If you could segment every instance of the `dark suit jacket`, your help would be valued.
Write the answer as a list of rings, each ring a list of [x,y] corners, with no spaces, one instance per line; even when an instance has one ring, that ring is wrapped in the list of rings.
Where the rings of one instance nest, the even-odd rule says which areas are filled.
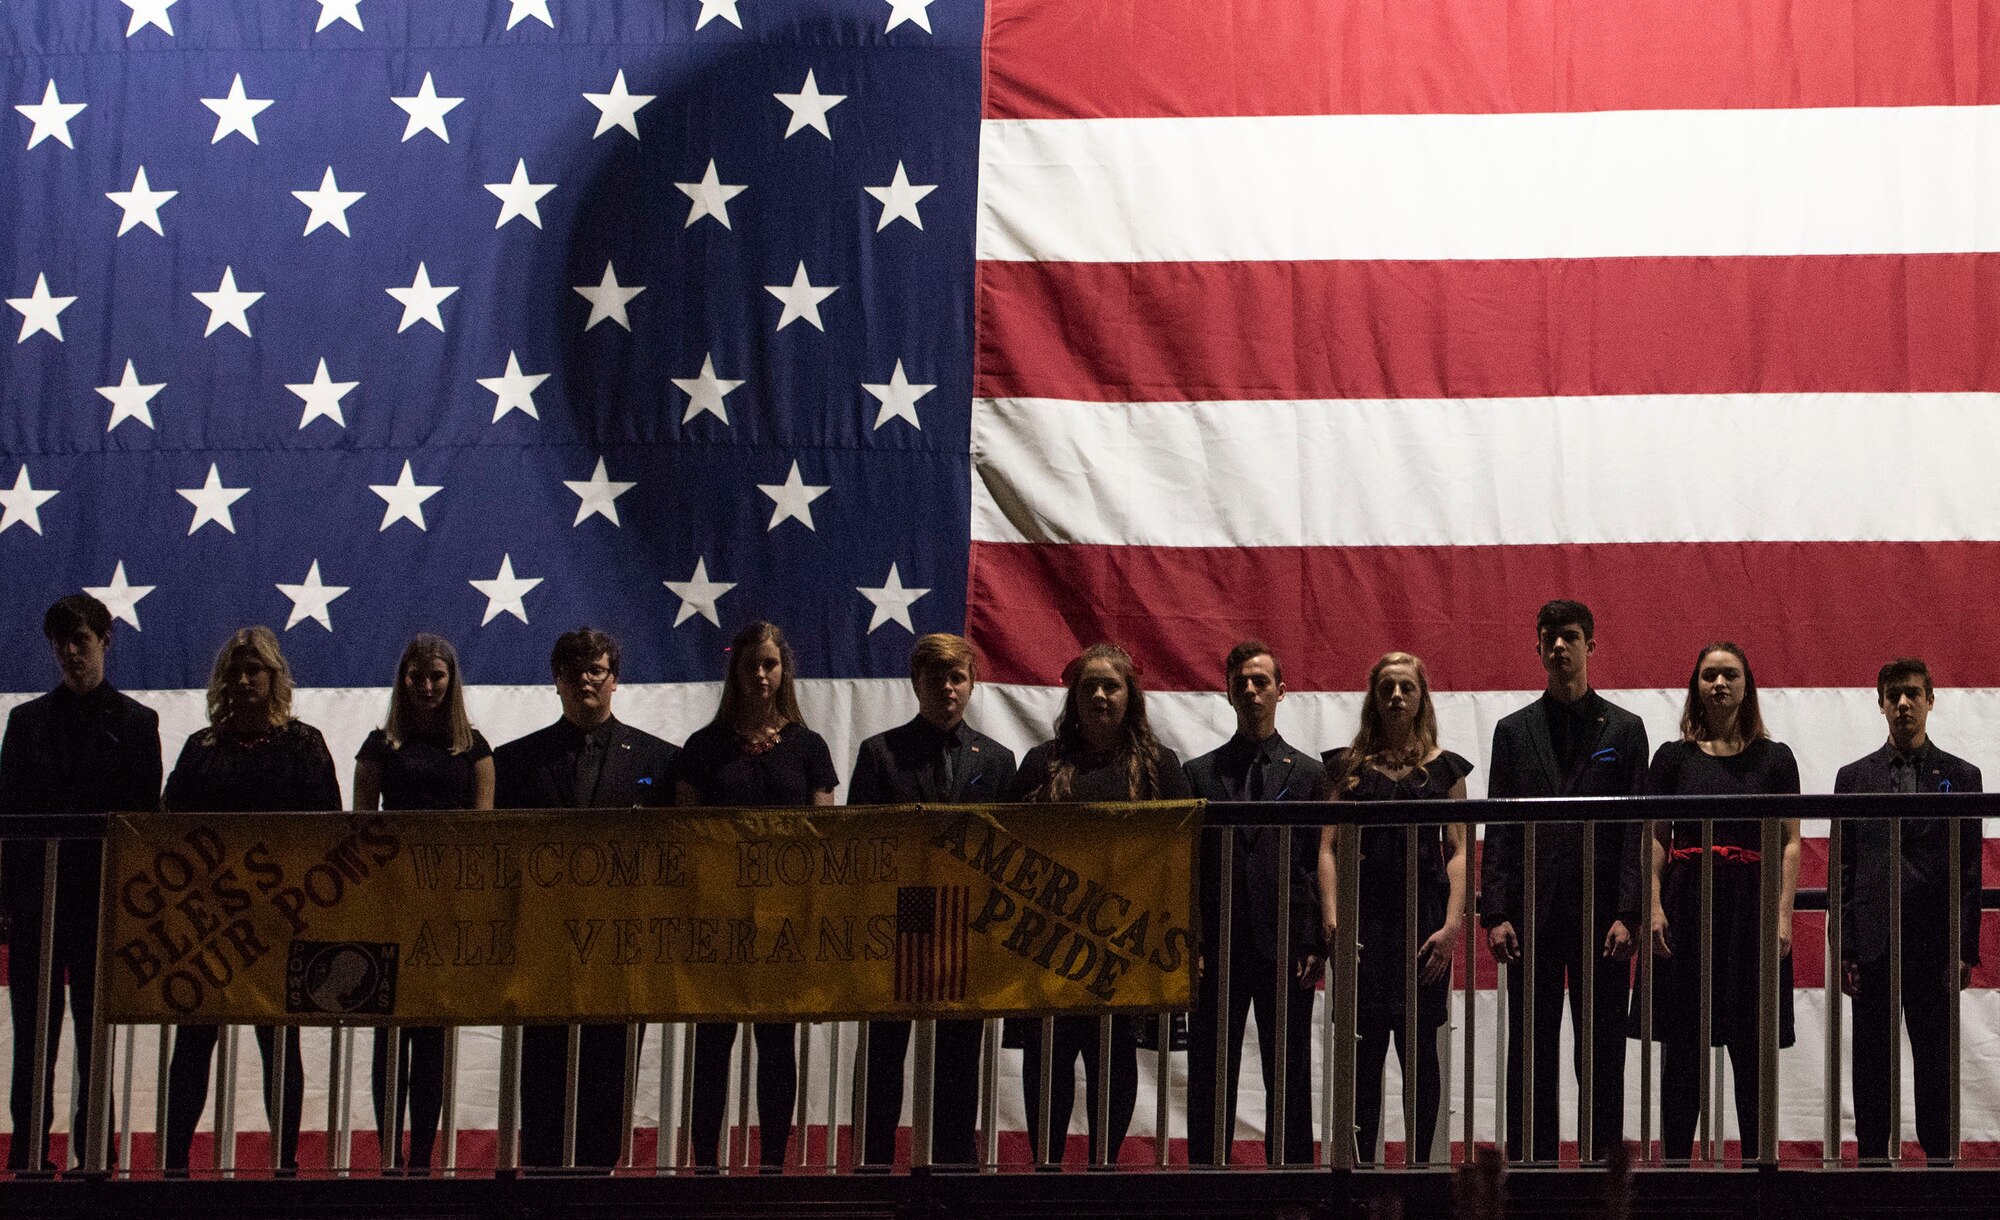
[[[1015,774],[1016,760],[1010,749],[962,723],[960,762],[948,788],[937,764],[939,749],[938,732],[919,716],[901,726],[867,738],[860,746],[848,792],[848,804],[975,803],[1003,801]]]
[[[494,751],[496,774],[495,808],[531,809],[572,807],[574,782],[568,759],[576,729],[566,721],[559,722],[503,745]],[[612,719],[614,731],[597,784],[595,808],[660,807],[673,805],[673,764],[679,749],[655,736]]]
[[[1887,959],[1889,902],[1888,823],[1850,819],[1841,822],[1843,955],[1848,961],[1871,962]],[[1902,840],[1903,886],[1902,948],[1906,961],[1939,962],[1947,960],[1949,890],[1947,819],[1905,819]],[[1961,961],[1979,962],[1981,880],[1981,826],[1979,818],[1957,819],[1961,843]],[[1927,743],[1919,757],[1918,791],[1980,792],[1983,788],[1980,768]],[[1890,793],[1891,746],[1886,745],[1838,771],[1835,793]]]
[[[1597,731],[1575,768],[1565,774],[1559,766],[1540,700],[1505,717],[1494,727],[1488,795],[1493,797],[1628,796],[1641,793],[1650,755],[1643,721],[1591,691],[1584,696],[1584,717]],[[1596,918],[1601,926],[1617,918],[1636,928],[1641,904],[1640,823],[1601,824],[1597,833]],[[1481,867],[1480,913],[1482,926],[1490,928],[1505,920],[1519,926],[1523,918],[1523,826],[1491,825],[1486,828]],[[1578,907],[1583,845],[1582,828],[1572,823],[1537,827],[1537,921],[1545,925],[1561,911]]]
[[[1277,899],[1281,872],[1290,875],[1291,948],[1294,954],[1323,951],[1317,876],[1319,835],[1313,828],[1293,828],[1290,869],[1280,866],[1278,828],[1235,828],[1236,864],[1231,916],[1237,951],[1252,949],[1264,963],[1274,963],[1277,946]],[[1329,800],[1328,780],[1321,761],[1289,745],[1279,735],[1270,744],[1277,748],[1267,752],[1262,787],[1266,800],[1293,802]],[[1204,832],[1201,837],[1199,863],[1201,933],[1205,944],[1216,944],[1220,934],[1220,832]],[[1219,761],[1225,747],[1186,762],[1184,770],[1195,797],[1222,802],[1234,799],[1225,786]]]
[[[151,812],[159,810],[163,767],[157,713],[106,684],[81,697],[63,687],[15,708],[9,715],[4,739],[0,741],[0,814]],[[20,921],[34,922],[41,912],[42,852],[11,843],[1,852],[0,901]],[[95,915],[101,845],[94,841],[65,841],[58,858],[59,909],[70,910],[74,901]]]

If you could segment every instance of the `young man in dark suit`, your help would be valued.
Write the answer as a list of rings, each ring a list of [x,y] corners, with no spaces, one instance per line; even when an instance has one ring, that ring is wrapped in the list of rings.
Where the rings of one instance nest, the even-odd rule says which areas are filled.
[[[618,642],[606,633],[586,627],[559,636],[551,655],[552,676],[564,711],[562,720],[495,750],[497,809],[658,807],[672,805],[674,745],[618,721],[611,712],[621,660]],[[581,1025],[576,1125],[576,1165],[607,1168],[615,1165],[620,1150],[627,1040],[624,1023]],[[521,1077],[521,1165],[561,1166],[568,1027],[526,1026],[523,1039]]]
[[[1255,1010],[1266,1098],[1266,1158],[1271,1164],[1312,1162],[1310,1055],[1314,990],[1323,960],[1316,875],[1319,836],[1315,827],[1294,828],[1289,859],[1280,859],[1277,827],[1203,832],[1200,848],[1202,958],[1195,1009],[1189,1024],[1188,1135],[1191,1162],[1225,1164],[1233,1137],[1244,1032],[1250,1012]],[[1184,764],[1194,795],[1213,801],[1316,801],[1329,799],[1327,778],[1320,760],[1291,746],[1277,732],[1274,718],[1285,693],[1280,665],[1268,645],[1254,640],[1238,644],[1225,659],[1226,691],[1237,720],[1236,733],[1218,749]],[[1234,836],[1228,993],[1221,995],[1220,835]],[[1286,1098],[1283,1148],[1277,1148],[1273,1086],[1278,1038],[1276,1007],[1281,972],[1288,990],[1285,1030]],[[1224,1122],[1219,1140],[1215,1128],[1215,1092],[1218,1045],[1227,1046]],[[1278,963],[1278,906],[1282,886],[1290,888],[1289,961]],[[1218,1043],[1219,1013],[1227,1012],[1227,1036]]]
[[[1547,678],[1543,698],[1503,718],[1494,730],[1489,791],[1491,797],[1585,797],[1638,795],[1648,766],[1648,738],[1640,718],[1609,703],[1589,687],[1588,665],[1595,647],[1593,615],[1581,602],[1557,598],[1537,613],[1535,649]],[[1582,1025],[1582,914],[1584,830],[1573,823],[1535,827],[1536,862],[1533,1159],[1553,1162],[1558,1150],[1557,1061],[1566,986],[1573,1028]],[[1623,1137],[1626,1020],[1635,929],[1640,926],[1641,823],[1601,823],[1595,831],[1594,926],[1590,932],[1594,969],[1592,1154],[1603,1159]],[[1524,827],[1494,824],[1486,828],[1481,873],[1480,915],[1493,958],[1508,970],[1507,1156],[1521,1158],[1524,871]],[[1581,1076],[1582,1053],[1579,1036],[1573,1066]]]
[[[977,680],[977,656],[966,639],[939,632],[917,639],[910,657],[911,682],[918,702],[918,716],[898,727],[866,739],[860,747],[848,795],[848,804],[974,804],[1003,800],[1017,765],[1011,750],[965,724],[965,714]],[[982,1020],[937,1020],[933,1084],[932,1162],[941,1165],[974,1164],[978,1159],[975,1141]],[[863,1164],[886,1167],[893,1162],[903,1103],[905,1062],[911,1027],[909,1021],[876,1021],[869,1023]]]
[[[1949,1128],[1949,1012],[1979,959],[1981,876],[1981,825],[1978,818],[1905,820],[1902,833],[1901,1005],[1913,1052],[1917,1134],[1929,1162],[1956,1159]],[[1889,826],[1884,820],[1841,822],[1843,990],[1854,999],[1852,1070],[1858,1148],[1864,1160],[1890,1156],[1890,1081],[1888,1040],[1894,1036],[1889,1011]],[[1837,772],[1835,793],[1980,792],[1982,777],[1978,767],[1938,748],[1927,734],[1928,717],[1935,703],[1932,677],[1923,661],[1905,657],[1885,664],[1877,675],[1878,706],[1888,724],[1886,744]],[[1952,890],[1948,852],[1953,823],[1960,838],[1960,939],[1955,951],[1948,938]]]
[[[79,593],[60,599],[46,611],[42,627],[62,676],[58,688],[11,711],[0,747],[0,817],[16,814],[149,812],[158,810],[163,766],[156,713],[116,690],[105,679],[105,660],[111,641],[111,615],[99,599]],[[37,1002],[40,987],[45,855],[42,842],[16,839],[0,850],[0,924],[7,924],[8,982],[13,1034],[10,1168],[20,1172],[28,1162]],[[96,840],[67,840],[58,849],[53,980],[45,1011],[48,1024],[44,1124],[54,1120],[53,1084],[67,976],[75,1032],[74,1057],[79,1081],[89,1080],[102,843]],[[76,1090],[70,1150],[80,1157],[85,1120],[84,1089]],[[47,1165],[46,1124],[41,1163]]]

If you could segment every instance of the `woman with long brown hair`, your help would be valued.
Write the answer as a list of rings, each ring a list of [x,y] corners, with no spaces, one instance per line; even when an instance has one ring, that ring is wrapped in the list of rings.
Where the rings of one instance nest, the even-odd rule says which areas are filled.
[[[1356,990],[1356,1098],[1357,1156],[1362,1163],[1373,1160],[1383,1107],[1381,1081],[1392,1041],[1404,1073],[1415,1072],[1416,1113],[1404,1115],[1407,1165],[1430,1161],[1441,1100],[1442,1063],[1436,1036],[1447,1015],[1451,967],[1461,932],[1466,892],[1466,846],[1460,822],[1417,827],[1417,929],[1424,940],[1412,947],[1407,939],[1407,829],[1401,826],[1365,827],[1360,838],[1359,953]],[[1411,653],[1389,652],[1372,666],[1357,731],[1351,745],[1323,755],[1335,800],[1463,800],[1473,763],[1439,745],[1437,720],[1425,665]],[[1319,874],[1325,943],[1335,945],[1337,902],[1336,831],[1330,826],[1322,830]],[[1416,1046],[1407,1044],[1409,1020],[1407,966],[1413,954],[1417,965]]]
[[[1761,822],[1753,818],[1714,821],[1712,936],[1705,967],[1699,929],[1702,840],[1700,821],[1662,822],[1653,848],[1656,864],[1650,910],[1656,967],[1654,1031],[1662,1045],[1661,1120],[1663,1154],[1671,1161],[1689,1159],[1699,1105],[1700,1056],[1699,995],[1704,967],[1712,980],[1709,1045],[1729,1048],[1739,1132],[1746,1160],[1759,1149],[1757,1000],[1761,929]],[[1681,721],[1682,739],[1660,745],[1648,773],[1647,792],[1653,795],[1795,794],[1801,790],[1796,761],[1788,745],[1772,740],[1761,717],[1754,676],[1742,647],[1722,640],[1702,648],[1691,673]],[[1782,819],[1781,897],[1778,910],[1780,1046],[1793,1043],[1792,918],[1799,866],[1800,822]]]
[[[1124,649],[1107,642],[1088,646],[1063,672],[1067,690],[1053,739],[1030,749],[1015,776],[1008,799],[1033,802],[1114,802],[1189,798],[1192,794],[1178,756],[1155,738],[1147,717],[1144,693],[1134,661]],[[1134,1017],[1114,1017],[1109,1072],[1098,1060],[1099,1020],[1091,1017],[1054,1017],[1054,1047],[1050,1080],[1050,1160],[1060,1164],[1074,1101],[1075,1064],[1081,1057],[1086,1077],[1086,1116],[1093,1164],[1108,1145],[1107,1161],[1116,1164],[1136,1104],[1138,1028]],[[1032,1149],[1040,1149],[1041,1047],[1032,1022],[1009,1021],[1002,1045],[1023,1048],[1022,1084]],[[1109,1130],[1098,1130],[1098,1096],[1109,1087]]]

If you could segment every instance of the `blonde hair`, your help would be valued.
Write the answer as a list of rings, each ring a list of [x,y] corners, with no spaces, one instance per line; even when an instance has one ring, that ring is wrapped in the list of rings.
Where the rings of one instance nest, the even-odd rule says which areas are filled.
[[[1334,777],[1333,790],[1337,795],[1357,785],[1360,768],[1381,758],[1387,739],[1387,726],[1378,695],[1379,677],[1386,668],[1397,665],[1409,666],[1413,671],[1420,691],[1413,726],[1417,769],[1438,748],[1439,738],[1437,719],[1425,665],[1420,658],[1405,652],[1391,651],[1380,657],[1370,669],[1367,688],[1356,734],[1342,761],[1340,772]]]
[[[391,748],[399,750],[407,736],[409,724],[416,718],[406,689],[405,678],[412,663],[433,660],[441,662],[447,671],[449,685],[443,713],[449,753],[462,754],[472,747],[472,730],[464,705],[458,658],[455,649],[447,639],[431,633],[420,633],[411,639],[398,662],[389,711],[383,727],[384,736]]]
[[[282,652],[276,635],[266,626],[254,625],[238,629],[224,643],[215,657],[206,691],[206,706],[211,731],[218,727],[226,701],[225,688],[233,667],[232,663],[238,652],[248,652],[271,673],[271,694],[269,702],[270,727],[283,727],[294,719],[291,708],[294,687],[291,669]]]

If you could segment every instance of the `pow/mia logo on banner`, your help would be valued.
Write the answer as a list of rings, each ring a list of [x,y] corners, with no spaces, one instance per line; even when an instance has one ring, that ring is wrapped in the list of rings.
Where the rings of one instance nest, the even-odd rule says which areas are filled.
[[[393,1015],[400,944],[357,941],[294,941],[290,943],[287,963],[286,1008],[287,1014],[340,1014]]]

